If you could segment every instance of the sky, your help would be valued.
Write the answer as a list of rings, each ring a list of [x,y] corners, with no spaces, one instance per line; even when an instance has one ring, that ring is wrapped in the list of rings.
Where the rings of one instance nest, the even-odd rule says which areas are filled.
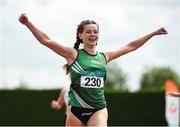
[[[164,27],[168,31],[168,35],[156,36],[151,39],[143,46],[137,50],[114,60],[127,76],[127,86],[131,91],[135,91],[140,87],[139,83],[142,73],[149,67],[169,67],[171,68],[180,75],[180,1],[178,0],[31,0],[27,1],[13,0],[0,0],[0,79],[0,89],[15,89],[19,84],[24,82],[28,88],[37,89],[54,89],[69,85],[69,80],[67,76],[65,76],[62,67],[66,62],[64,58],[54,53],[53,51],[42,45],[36,40],[28,29],[17,21],[21,13],[26,13],[32,23],[37,27],[59,43],[68,46],[73,46],[76,36],[76,29],[78,24],[82,21],[88,19],[94,20],[100,25],[100,38],[97,46],[97,50],[102,52],[107,51],[114,50],[133,40],[137,39],[158,29]]]

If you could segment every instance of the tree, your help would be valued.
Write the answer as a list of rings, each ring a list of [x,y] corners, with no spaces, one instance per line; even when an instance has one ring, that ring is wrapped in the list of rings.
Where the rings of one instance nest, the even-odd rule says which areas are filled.
[[[28,86],[26,82],[23,78],[22,78],[19,79],[19,85],[14,89],[19,90],[27,90],[28,88]]]
[[[108,65],[107,68],[107,78],[105,84],[105,89],[110,89],[108,88],[113,89],[127,90],[126,81],[126,76],[125,74],[116,63],[112,63]]]
[[[164,90],[164,85],[166,80],[169,79],[173,80],[178,84],[180,83],[179,80],[180,82],[179,78],[180,79],[178,75],[175,71],[168,67],[160,67],[162,68],[155,67],[151,67],[153,68],[149,68],[143,73],[141,78],[140,81],[141,91],[142,89],[145,90]]]

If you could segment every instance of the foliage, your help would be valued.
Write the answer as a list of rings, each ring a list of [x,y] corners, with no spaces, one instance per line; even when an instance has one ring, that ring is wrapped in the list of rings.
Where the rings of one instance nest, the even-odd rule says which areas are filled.
[[[28,88],[28,86],[25,80],[21,79],[19,81],[19,85],[14,89],[19,90],[27,90]]]
[[[159,90],[157,91],[161,90],[164,90],[164,84],[167,79],[169,79],[173,80],[178,84],[180,84],[179,79],[180,79],[178,75],[175,71],[168,67],[152,67],[150,68],[149,68],[145,71],[144,72],[142,75],[141,79],[140,80],[141,90],[149,90],[154,91]]]
[[[65,111],[64,108],[58,110],[54,110],[50,108],[50,104],[52,100],[56,98],[59,92],[59,88],[55,90],[20,90],[22,91],[16,90],[0,90],[0,98],[1,102],[0,107],[0,126],[64,126]],[[108,119],[108,125],[111,126],[167,126],[166,121],[164,116],[165,114],[165,101],[163,92],[151,93],[116,93],[105,93],[105,95],[107,102],[109,118]]]
[[[127,91],[126,80],[126,76],[125,74],[121,69],[116,63],[111,63],[113,64],[109,64],[107,67],[107,78],[105,84],[105,89],[110,89],[114,90],[117,89],[125,91]]]

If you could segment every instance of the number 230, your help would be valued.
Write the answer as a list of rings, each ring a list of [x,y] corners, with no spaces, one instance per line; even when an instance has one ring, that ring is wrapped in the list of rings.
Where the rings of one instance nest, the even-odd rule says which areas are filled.
[[[92,78],[88,77],[86,77],[85,79],[86,83],[85,81],[85,86],[95,86],[100,87],[101,85],[101,79],[99,78],[90,77]]]

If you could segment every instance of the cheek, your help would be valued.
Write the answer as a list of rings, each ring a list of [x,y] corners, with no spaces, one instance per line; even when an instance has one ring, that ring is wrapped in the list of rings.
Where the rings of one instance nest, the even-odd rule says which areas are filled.
[[[88,34],[80,34],[82,35],[78,37],[83,40],[87,38],[88,36]]]
[[[89,38],[89,35],[87,34],[83,36],[83,39],[86,40]]]

